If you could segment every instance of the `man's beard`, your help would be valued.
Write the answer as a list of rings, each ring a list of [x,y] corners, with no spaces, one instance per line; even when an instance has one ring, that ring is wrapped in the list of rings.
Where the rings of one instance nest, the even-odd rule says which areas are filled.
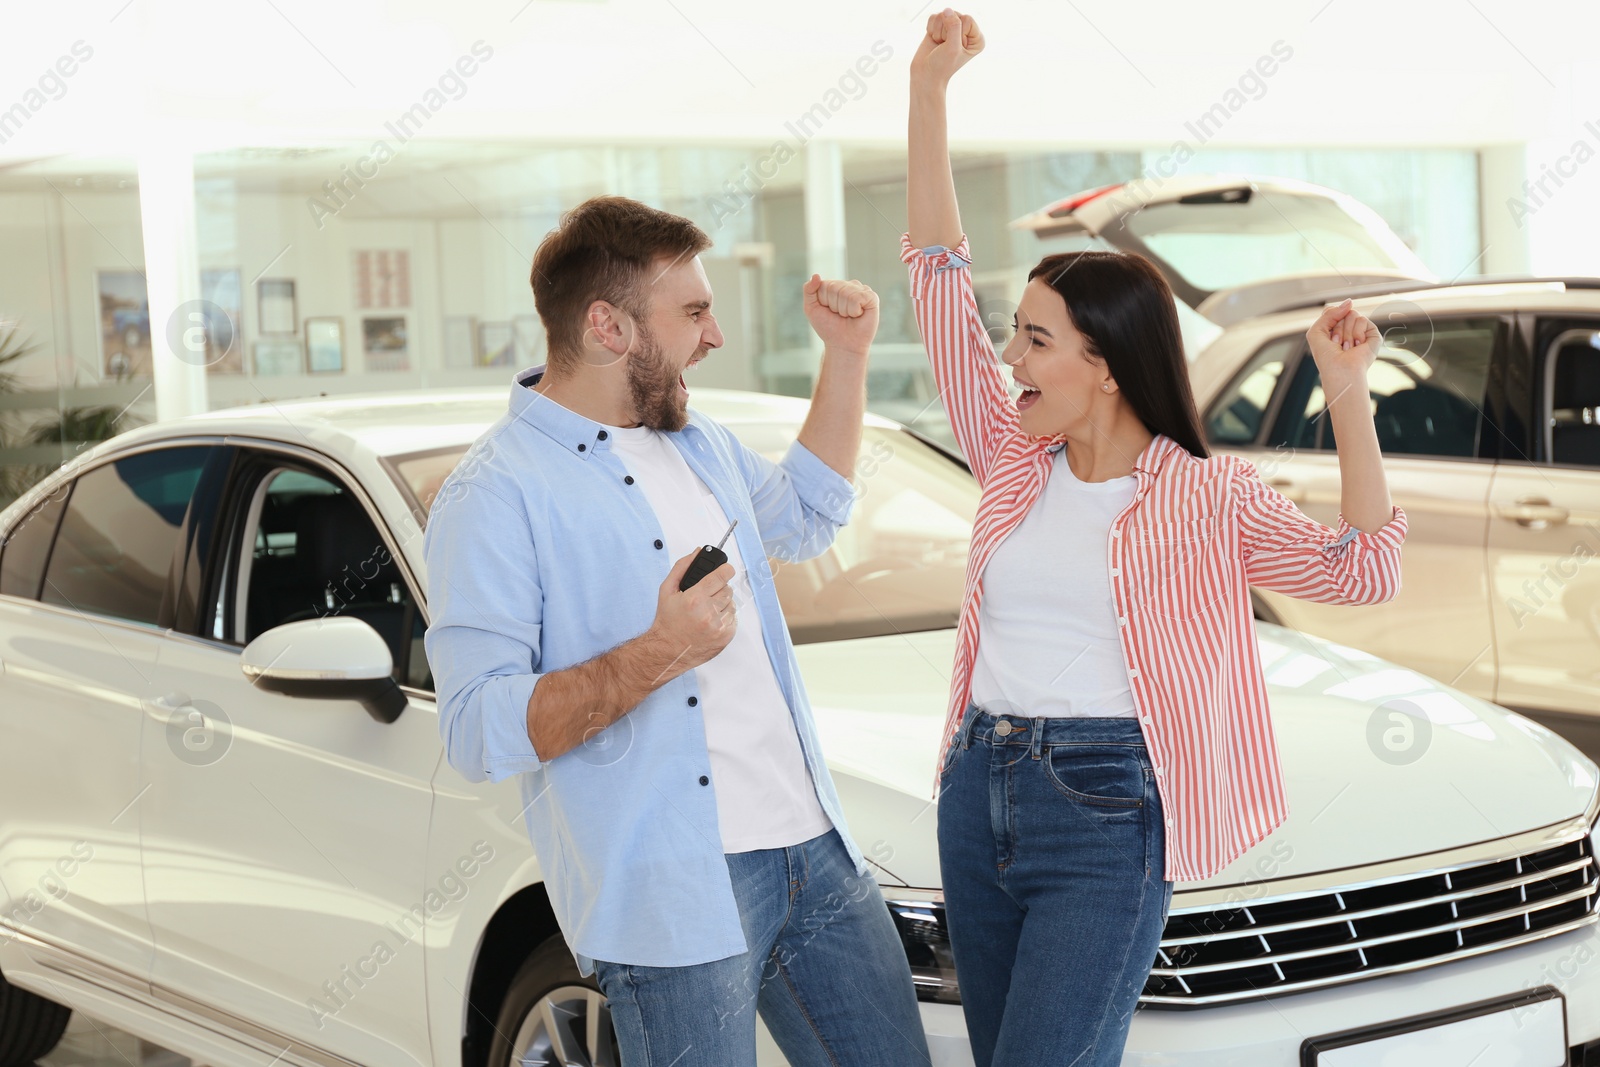
[[[687,404],[680,398],[679,372],[673,369],[656,340],[641,324],[637,329],[637,351],[629,361],[627,371],[628,383],[639,424],[655,429],[670,432],[682,430],[687,423]]]

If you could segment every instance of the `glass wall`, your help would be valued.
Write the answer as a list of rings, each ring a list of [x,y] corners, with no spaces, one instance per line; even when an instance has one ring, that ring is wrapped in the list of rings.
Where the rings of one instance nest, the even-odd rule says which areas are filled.
[[[807,245],[806,204],[826,203],[845,218],[847,271],[879,291],[884,311],[868,389],[873,409],[949,440],[918,340],[897,243],[905,225],[905,159],[902,149],[844,147],[840,189],[805,189],[805,158],[762,145],[629,145],[624,147],[409,141],[395,137],[370,143],[237,148],[194,157],[196,282],[206,305],[202,350],[210,408],[321,394],[506,385],[513,370],[544,361],[544,342],[527,279],[533,251],[564,209],[598,192],[629,195],[694,219],[715,241],[703,256],[728,344],[695,373],[701,385],[809,395],[818,352],[801,310],[800,287],[814,268]],[[154,417],[151,329],[183,335],[186,323],[150,323],[137,166],[133,159],[70,157],[21,163],[0,175],[0,503],[87,443]],[[1479,243],[1477,153],[1463,150],[1206,150],[1182,170],[1299,177],[1344,191],[1374,207],[1442,278],[1474,274]],[[956,174],[980,297],[1006,319],[1038,251],[1034,236],[1008,227],[1010,220],[1072,193],[1140,176],[1151,154],[1135,152],[958,153]]]

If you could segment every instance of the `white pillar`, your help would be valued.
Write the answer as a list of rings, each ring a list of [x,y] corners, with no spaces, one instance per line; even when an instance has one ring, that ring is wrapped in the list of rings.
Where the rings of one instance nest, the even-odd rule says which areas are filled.
[[[845,209],[841,151],[838,142],[814,140],[806,144],[804,198],[808,268],[826,279],[839,279],[847,277]],[[820,356],[821,342],[812,334],[812,349]]]
[[[208,410],[205,352],[189,347],[174,349],[173,335],[183,344],[184,331],[194,325],[174,318],[193,312],[201,296],[197,248],[192,154],[172,136],[153,136],[139,159],[139,186],[152,353],[156,416],[159,421]],[[232,343],[242,345],[242,338],[234,338]]]
[[[1526,274],[1530,272],[1530,249],[1529,218],[1523,217],[1516,204],[1524,196],[1523,185],[1527,172],[1527,146],[1521,143],[1485,147],[1479,152],[1481,209],[1480,224],[1484,253],[1476,271],[1487,275]]]

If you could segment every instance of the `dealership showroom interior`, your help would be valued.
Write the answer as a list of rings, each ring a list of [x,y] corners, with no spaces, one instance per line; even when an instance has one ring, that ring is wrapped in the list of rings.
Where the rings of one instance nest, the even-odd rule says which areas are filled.
[[[88,0],[8,6],[0,46],[0,1067],[1600,1067],[1600,7],[1591,0],[1144,0],[818,0],[792,5],[729,0]]]

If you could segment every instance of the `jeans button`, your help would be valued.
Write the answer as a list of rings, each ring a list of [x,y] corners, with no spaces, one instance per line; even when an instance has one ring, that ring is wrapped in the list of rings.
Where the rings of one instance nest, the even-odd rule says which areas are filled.
[[[1004,737],[1009,735],[1012,731],[1012,726],[1007,720],[1001,720],[995,726],[994,731],[997,736]]]

